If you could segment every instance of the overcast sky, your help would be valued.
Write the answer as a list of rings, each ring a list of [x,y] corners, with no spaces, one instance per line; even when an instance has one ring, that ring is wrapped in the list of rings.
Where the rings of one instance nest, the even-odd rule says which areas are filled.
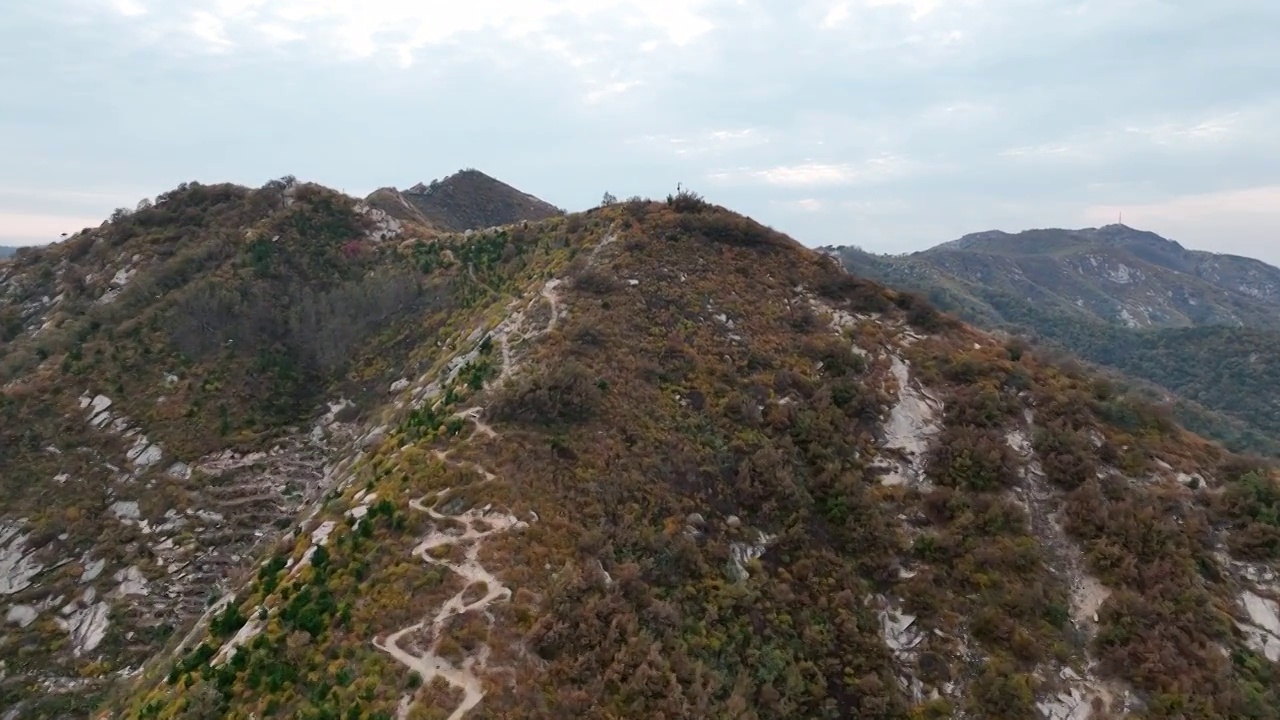
[[[1280,260],[1280,3],[1275,0],[360,0],[9,0],[0,31],[0,245],[41,241],[100,222],[111,211],[190,180],[254,185],[288,173],[360,195],[387,184],[402,187],[473,166],[569,210],[594,205],[603,194],[663,196],[680,183],[814,245],[854,244],[885,253],[919,249],[978,230],[1101,225],[1117,218],[1193,246]]]

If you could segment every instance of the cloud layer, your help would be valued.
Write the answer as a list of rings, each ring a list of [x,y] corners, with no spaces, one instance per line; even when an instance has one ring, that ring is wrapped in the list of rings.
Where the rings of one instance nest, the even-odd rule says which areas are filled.
[[[908,251],[981,229],[1095,225],[1123,209],[1126,221],[1201,247],[1247,253],[1280,263],[1280,217],[1273,211],[1280,159],[1279,47],[1273,42],[1280,6],[1270,0],[868,0],[470,0],[49,0],[11,11],[0,32],[0,88],[8,106],[0,116],[0,242],[31,232],[25,217],[65,217],[71,226],[189,179],[250,183],[290,173],[360,194],[388,183],[403,186],[466,166],[479,167],[563,207],[587,207],[603,193],[663,195],[680,182],[814,244],[851,243],[882,251]]]

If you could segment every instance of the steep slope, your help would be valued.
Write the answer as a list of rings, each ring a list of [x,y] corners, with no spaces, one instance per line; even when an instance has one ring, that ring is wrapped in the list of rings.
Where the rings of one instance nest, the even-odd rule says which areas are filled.
[[[751,221],[683,193],[665,203],[631,202],[515,227],[429,237],[393,232],[377,209],[314,186],[281,181],[260,189],[186,185],[147,208],[0,269],[4,306],[14,330],[0,350],[0,477],[5,482],[0,531],[0,703],[15,717],[124,717],[454,717],[649,717],[1086,718],[1093,707],[1136,717],[1271,717],[1280,699],[1280,491],[1273,469],[1246,462],[1178,429],[1162,411],[941,315],[920,300],[844,274],[835,262]]]
[[[394,188],[387,187],[376,190],[365,199],[365,203],[371,207],[404,224],[416,224],[428,230],[435,230],[434,224],[416,207],[408,202],[405,195]]]
[[[237,577],[334,481],[330,452],[359,441],[348,424],[380,389],[380,377],[403,364],[402,332],[429,322],[439,288],[411,263],[389,264],[378,260],[387,231],[350,199],[316,186],[274,182],[257,191],[233,186],[184,186],[157,199],[154,206],[0,265],[0,589],[0,706],[26,717],[85,716],[100,691],[136,670],[237,583]]]
[[[542,220],[564,214],[562,210],[476,170],[466,169],[430,184],[420,183],[404,191],[388,188],[378,189],[365,200],[368,204],[406,222],[415,222],[447,232],[458,232]]]
[[[385,258],[450,278],[443,324],[419,328],[384,405],[357,424],[377,430],[363,449],[337,450],[334,491],[260,558],[255,574],[175,653],[158,656],[108,707],[126,717],[859,717],[1084,718],[1092,711],[1146,717],[1271,717],[1280,698],[1280,592],[1273,567],[1280,553],[1277,477],[1181,431],[1158,410],[1121,396],[1089,374],[1069,372],[934,312],[917,299],[847,276],[831,261],[747,219],[683,195],[658,203],[628,203],[519,228],[405,243]]]
[[[1280,454],[1280,396],[1272,368],[1280,367],[1280,307],[1277,303],[1280,270],[1255,260],[1187,250],[1156,235],[1117,225],[1094,230],[974,234],[924,252],[900,256],[875,256],[853,248],[825,249],[839,258],[851,272],[926,294],[935,304],[975,323],[1042,341],[1156,387],[1173,397],[1181,420],[1236,449]]]

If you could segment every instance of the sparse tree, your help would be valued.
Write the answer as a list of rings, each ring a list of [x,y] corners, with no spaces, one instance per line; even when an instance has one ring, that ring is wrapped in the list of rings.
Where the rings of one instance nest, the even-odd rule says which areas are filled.
[[[603,207],[615,204],[617,202],[617,198],[611,193],[606,191],[603,196],[601,204],[601,207]]]

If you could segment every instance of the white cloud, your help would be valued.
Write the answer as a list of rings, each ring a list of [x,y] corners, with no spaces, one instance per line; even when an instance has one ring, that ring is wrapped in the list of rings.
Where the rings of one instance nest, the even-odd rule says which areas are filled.
[[[614,81],[596,85],[585,95],[585,102],[588,104],[597,104],[613,96],[622,94],[642,84],[639,80],[616,80]]]
[[[115,10],[122,15],[128,17],[133,17],[146,14],[147,10],[139,0],[112,0],[112,4]]]
[[[1125,127],[1124,132],[1129,135],[1135,135],[1159,146],[1180,146],[1228,140],[1244,131],[1241,113],[1231,113],[1195,122],[1166,122],[1154,125]]]
[[[971,4],[971,0],[840,0],[835,2],[828,3],[819,25],[824,29],[832,29],[848,24],[854,24],[869,12],[887,9],[903,11],[912,22],[920,22],[943,7]],[[849,23],[852,18],[855,23]]]
[[[222,52],[232,47],[232,41],[229,39],[223,19],[209,12],[198,11],[193,13],[188,25],[188,30],[193,36],[206,44],[208,50],[215,52]]]
[[[954,127],[959,124],[966,124],[978,122],[989,122],[998,117],[999,109],[990,102],[984,102],[969,100],[956,100],[927,108],[920,116],[919,121],[922,125]]]
[[[1277,64],[1273,0],[819,0],[470,0],[49,0],[15,5],[18,19],[0,39],[33,72],[16,75],[5,90],[17,112],[4,115],[0,148],[12,161],[0,184],[29,187],[76,183],[112,189],[112,182],[161,190],[185,178],[255,182],[290,172],[344,187],[375,187],[475,164],[569,207],[593,204],[606,184],[620,194],[664,192],[681,179],[713,185],[717,201],[746,212],[783,212],[805,241],[825,242],[868,227],[897,243],[933,244],[973,230],[1076,223],[1082,208],[1118,203],[1188,202],[1204,224],[1267,213],[1216,211],[1200,191],[1273,184],[1280,155],[1280,97],[1269,72]],[[0,212],[96,215],[135,201],[6,197],[0,188]],[[371,164],[365,142],[333,142],[352,133],[402,150]],[[1123,216],[1139,224],[1142,211],[1174,218],[1179,208],[1132,205]],[[48,38],[76,39],[77,53],[48,53]],[[68,104],[102,111],[67,115]]]
[[[709,8],[731,0],[404,0],[149,0],[145,9],[138,0],[91,0],[123,19],[139,42],[165,48],[174,53],[245,54],[290,46],[292,50],[321,60],[378,61],[404,69],[450,61],[459,47],[503,65],[539,55],[561,60],[575,71],[571,78],[582,85],[585,103],[595,104],[647,83],[634,66],[657,70],[655,66],[671,62],[673,56],[655,51],[686,48],[715,29]]]
[[[382,52],[399,59],[415,56],[420,50],[466,36],[481,35],[494,39],[539,38],[567,41],[557,35],[557,29],[576,22],[604,28],[625,28],[628,35],[656,35],[662,42],[683,47],[715,28],[705,10],[714,0],[471,0],[461,3],[450,0],[163,0],[152,0],[150,8],[143,8],[138,0],[105,0],[115,12],[139,22],[182,26],[195,40],[205,43],[208,49],[220,51],[230,46],[251,46],[254,36],[294,39],[314,34],[319,43],[347,58],[364,58]]]
[[[838,27],[846,21],[850,15],[850,2],[837,2],[832,5],[823,16],[819,26],[825,29],[832,29]]]
[[[1033,162],[1052,160],[1066,163],[1101,164],[1142,153],[1171,154],[1216,149],[1229,145],[1261,147],[1275,142],[1271,129],[1280,118],[1280,108],[1270,105],[1181,118],[1168,115],[1121,119],[1092,131],[1072,133],[1039,143],[1008,148],[999,153],[1002,157]]]
[[[846,184],[858,177],[859,172],[854,166],[846,164],[828,164],[811,162],[792,166],[779,166],[749,173],[750,176],[756,177],[770,184],[792,186]]]
[[[879,215],[890,215],[909,212],[911,205],[904,200],[897,198],[888,198],[880,200],[848,200],[841,203],[842,208],[851,211],[855,214],[868,216]]]
[[[781,165],[763,169],[744,168],[714,171],[708,175],[710,180],[726,183],[762,183],[770,185],[789,187],[803,187],[860,184],[872,184],[900,177],[912,171],[916,165],[906,159],[892,155],[885,155],[856,163],[828,163],[808,161],[792,165]]]
[[[1095,158],[1096,154],[1091,151],[1092,145],[1085,142],[1068,141],[1070,142],[1051,142],[1035,145],[1013,147],[1000,152],[1001,156],[1011,158],[1023,158],[1037,162],[1046,158],[1060,158],[1070,160],[1085,160]]]
[[[282,44],[301,40],[306,37],[303,33],[296,29],[284,24],[273,22],[264,22],[256,26],[255,29],[260,35],[270,43],[275,44]]]
[[[719,129],[691,135],[647,135],[625,141],[629,145],[637,145],[653,150],[684,156],[711,154],[742,150],[766,144],[770,141],[768,135],[758,128],[741,128],[739,129]]]
[[[863,0],[865,5],[872,8],[881,7],[902,7],[909,10],[911,19],[916,22],[931,14],[944,5],[955,5],[966,4],[955,0]]]
[[[783,201],[773,201],[773,204],[788,210],[810,213],[817,212],[823,209],[825,206],[821,200],[813,198],[802,198],[802,199]]]

